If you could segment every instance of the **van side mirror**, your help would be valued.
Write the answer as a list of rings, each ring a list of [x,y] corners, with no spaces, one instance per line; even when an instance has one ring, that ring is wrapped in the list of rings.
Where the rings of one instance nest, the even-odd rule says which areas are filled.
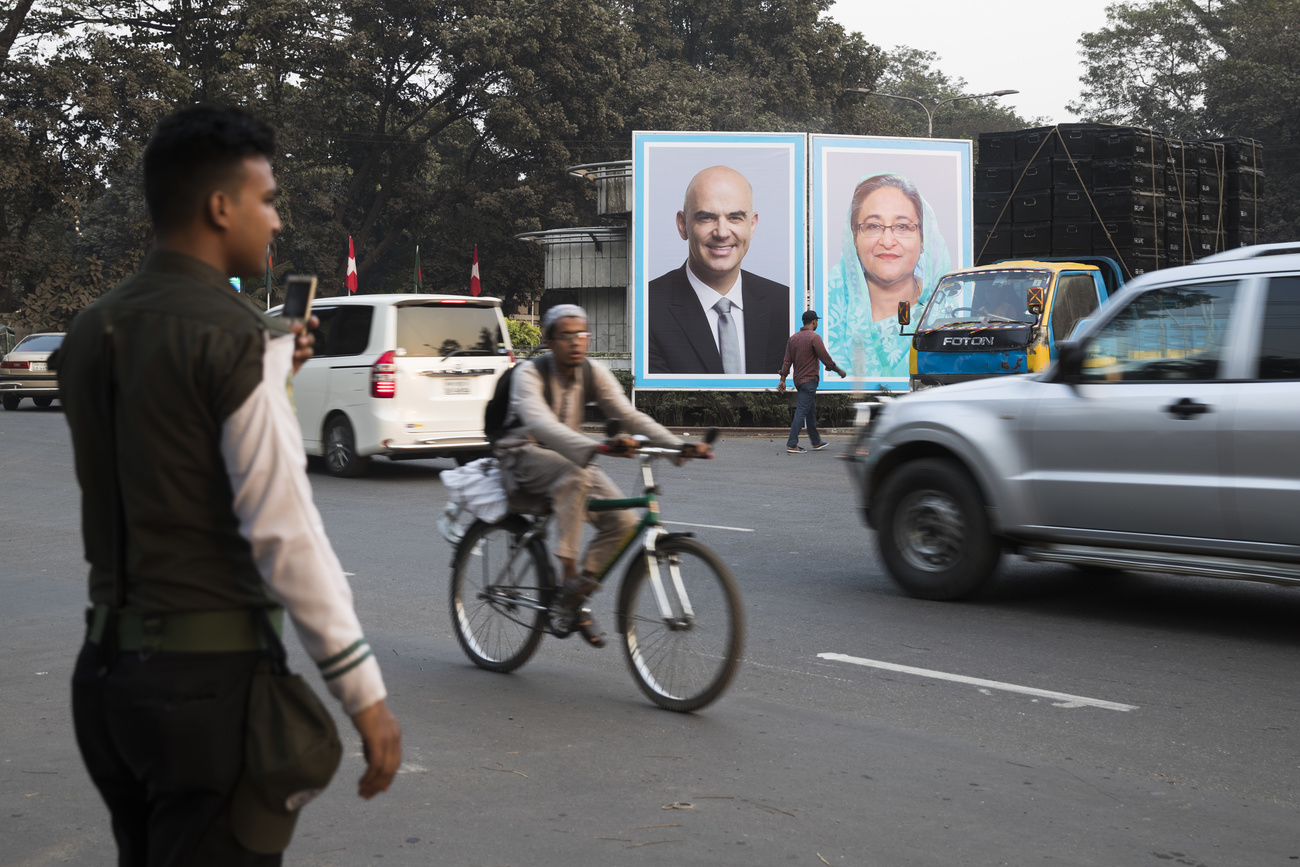
[[[906,326],[910,324],[910,305],[905,301],[900,301],[898,304],[897,320],[900,326]]]
[[[1044,309],[1044,294],[1043,287],[1039,286],[1031,286],[1028,293],[1026,310],[1030,313],[1036,316],[1041,315]]]

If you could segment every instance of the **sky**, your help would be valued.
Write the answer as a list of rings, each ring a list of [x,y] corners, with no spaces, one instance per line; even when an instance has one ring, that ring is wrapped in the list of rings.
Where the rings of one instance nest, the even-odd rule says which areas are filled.
[[[1107,0],[997,0],[988,4],[966,0],[911,0],[888,3],[871,0],[837,0],[829,15],[849,30],[862,32],[867,41],[888,50],[899,45],[936,52],[940,59],[933,65],[950,78],[964,78],[970,94],[1006,89],[1021,91],[999,101],[1028,120],[1043,116],[1049,124],[1078,120],[1064,106],[1079,97],[1081,68],[1078,41],[1082,33],[1099,30],[1105,25]]]

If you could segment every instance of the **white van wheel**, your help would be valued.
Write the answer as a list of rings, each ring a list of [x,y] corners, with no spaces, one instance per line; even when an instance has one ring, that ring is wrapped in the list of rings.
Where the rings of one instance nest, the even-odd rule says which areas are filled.
[[[325,448],[325,459],[328,472],[333,476],[345,478],[354,478],[363,474],[370,459],[356,454],[354,431],[349,421],[344,415],[335,415],[327,421],[324,432]]]

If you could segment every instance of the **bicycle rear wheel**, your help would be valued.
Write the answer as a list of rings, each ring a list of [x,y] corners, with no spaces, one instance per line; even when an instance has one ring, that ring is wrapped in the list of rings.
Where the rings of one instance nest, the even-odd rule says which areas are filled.
[[[540,538],[521,548],[522,536],[530,527],[526,519],[511,515],[501,522],[493,524],[476,521],[465,533],[455,553],[450,586],[450,607],[452,623],[459,642],[466,655],[479,667],[496,672],[510,672],[524,664],[534,653],[542,637],[546,610],[554,593],[546,549]]]
[[[737,669],[743,650],[744,616],[739,592],[730,569],[705,545],[686,537],[664,537],[657,540],[656,551],[660,580],[671,614],[664,617],[643,553],[629,564],[620,591],[618,606],[618,627],[629,669],[643,693],[662,708],[679,712],[695,711],[714,701],[727,688]]]

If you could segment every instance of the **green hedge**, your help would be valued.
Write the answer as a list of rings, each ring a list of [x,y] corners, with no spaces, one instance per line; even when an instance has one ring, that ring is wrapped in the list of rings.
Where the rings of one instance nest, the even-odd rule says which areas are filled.
[[[773,390],[758,392],[680,391],[639,391],[635,397],[635,406],[665,426],[772,427],[788,427],[792,421],[796,395],[792,389],[782,396]],[[843,427],[852,422],[854,395],[826,393],[817,396],[817,425],[828,428]],[[629,371],[615,370],[615,375],[623,385],[627,394],[631,397],[632,379]]]

